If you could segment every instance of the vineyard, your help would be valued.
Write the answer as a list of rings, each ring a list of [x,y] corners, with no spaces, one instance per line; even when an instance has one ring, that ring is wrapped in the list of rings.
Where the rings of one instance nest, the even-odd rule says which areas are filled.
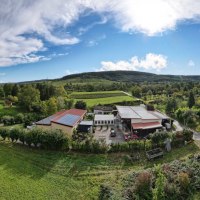
[[[126,94],[121,91],[103,91],[101,92],[73,92],[70,96],[71,98],[78,99],[95,99],[100,98],[115,97],[127,96]]]

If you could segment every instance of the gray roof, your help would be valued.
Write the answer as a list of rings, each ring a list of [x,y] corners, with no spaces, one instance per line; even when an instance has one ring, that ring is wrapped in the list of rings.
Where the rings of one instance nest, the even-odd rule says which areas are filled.
[[[138,114],[136,115],[139,115],[141,119],[158,119],[158,117],[152,114],[148,111],[146,110],[147,109],[141,106],[133,106],[130,108]]]
[[[80,116],[78,115],[68,114],[66,115],[65,115],[61,117],[57,120],[55,121],[58,123],[69,126],[73,126],[80,118]]]
[[[81,125],[92,126],[93,125],[93,121],[82,121],[78,124]]]
[[[51,120],[54,119],[55,115],[51,115],[53,116],[50,116],[37,122],[36,123],[36,124],[41,125],[51,125]]]
[[[143,106],[116,106],[119,114],[121,118],[128,119],[142,119],[146,120],[151,119],[155,120],[158,119],[168,119],[169,117],[164,114],[163,114],[158,111],[149,111]]]
[[[116,106],[117,110],[118,110],[119,114],[121,117],[121,118],[130,119],[134,119],[132,118],[136,119],[140,119],[141,118],[133,109],[132,110],[130,106]]]
[[[94,120],[97,121],[102,121],[106,120],[104,121],[110,120],[114,120],[115,119],[114,115],[110,114],[112,115],[101,115],[103,114],[99,115],[98,114],[96,115],[95,116]]]
[[[165,114],[162,113],[158,111],[150,111],[151,113],[160,119],[169,119],[169,117]]]

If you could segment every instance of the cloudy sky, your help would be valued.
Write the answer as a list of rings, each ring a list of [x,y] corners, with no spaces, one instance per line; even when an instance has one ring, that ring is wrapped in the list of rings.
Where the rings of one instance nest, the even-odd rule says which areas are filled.
[[[200,75],[200,0],[104,0],[30,0],[0,0],[0,82],[11,82],[40,79],[49,78],[57,78],[68,74],[89,71],[128,70],[134,70],[150,72],[162,74],[189,74]]]

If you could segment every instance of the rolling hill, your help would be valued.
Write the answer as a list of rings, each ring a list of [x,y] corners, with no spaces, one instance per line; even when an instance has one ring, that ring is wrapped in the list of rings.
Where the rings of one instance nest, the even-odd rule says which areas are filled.
[[[124,82],[145,82],[143,81],[152,82],[156,82],[185,81],[200,81],[200,76],[196,75],[197,76],[193,76],[173,75],[162,75],[150,73],[135,71],[105,71],[101,72],[91,72],[76,74],[68,75],[58,80],[72,81],[70,80],[94,80],[94,79],[98,80],[102,80],[102,79],[111,81]]]

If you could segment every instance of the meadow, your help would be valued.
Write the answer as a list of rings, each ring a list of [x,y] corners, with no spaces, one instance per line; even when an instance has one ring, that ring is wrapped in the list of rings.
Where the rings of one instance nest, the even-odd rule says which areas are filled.
[[[120,187],[120,184],[123,177],[134,171],[154,166],[154,164],[169,162],[175,159],[183,159],[188,156],[199,151],[198,146],[194,143],[177,149],[173,149],[173,151],[165,154],[164,158],[159,160],[149,162],[145,159],[141,159],[140,161],[133,163],[126,163],[124,156],[127,155],[122,153],[108,154],[79,154],[71,152],[60,152],[31,149],[15,144],[10,143],[9,141],[5,142],[1,141],[0,144],[0,191],[1,199],[13,199],[11,200],[19,199],[23,200],[24,199],[60,199],[58,200],[67,199],[71,199],[69,200],[78,199],[83,200],[98,199],[99,186],[104,182],[116,187]]]
[[[100,104],[107,105],[120,103],[125,101],[130,102],[136,100],[134,97],[128,95],[121,91],[102,91],[100,92],[74,92],[70,94],[70,97],[75,99],[75,101],[79,101],[81,100],[85,102],[86,102],[87,106],[89,107],[96,106],[94,105]]]

